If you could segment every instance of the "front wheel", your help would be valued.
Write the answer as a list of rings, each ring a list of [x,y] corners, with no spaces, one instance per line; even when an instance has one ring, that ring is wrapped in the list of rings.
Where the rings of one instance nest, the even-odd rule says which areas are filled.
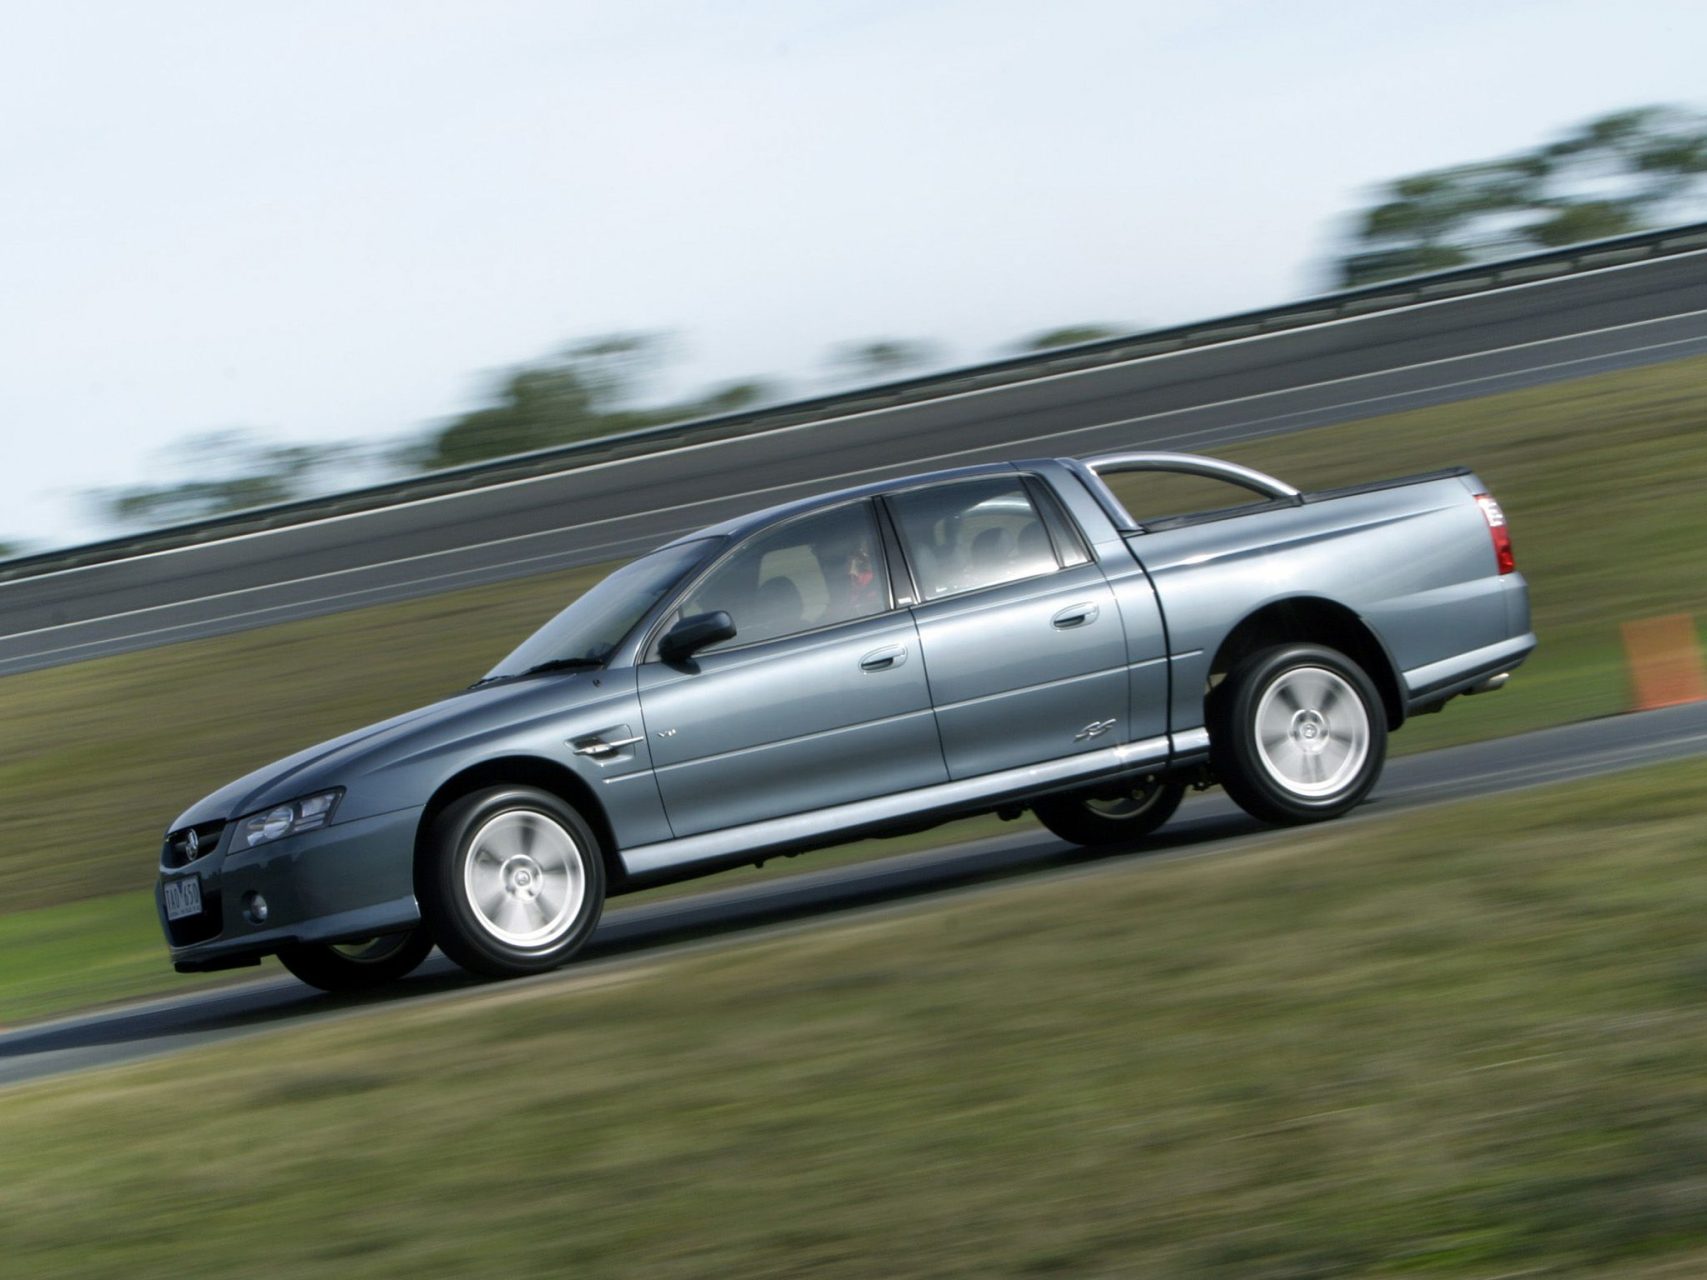
[[[1379,777],[1386,754],[1387,724],[1381,697],[1366,673],[1343,654],[1320,645],[1284,645],[1254,653],[1239,664],[1210,699],[1211,762],[1221,783],[1234,800],[1251,815],[1267,822],[1291,825],[1330,819],[1344,814],[1365,798]]]
[[[1099,849],[1133,843],[1161,827],[1177,810],[1185,791],[1184,785],[1149,776],[1143,780],[1039,799],[1032,808],[1046,829],[1065,841]]]
[[[433,937],[423,926],[349,943],[320,944],[294,944],[280,949],[279,958],[285,968],[302,981],[321,990],[336,993],[371,989],[402,978],[419,966],[433,949]]]
[[[564,964],[585,942],[596,926],[605,900],[605,870],[597,838],[585,819],[555,795],[530,787],[500,787],[477,792],[454,803],[435,819],[416,871],[416,890],[423,914],[441,950],[463,968],[486,976],[502,977],[541,972]]]

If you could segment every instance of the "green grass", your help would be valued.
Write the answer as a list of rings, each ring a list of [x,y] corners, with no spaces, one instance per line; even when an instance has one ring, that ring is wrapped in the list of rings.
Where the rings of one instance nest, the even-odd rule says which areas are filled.
[[[77,903],[0,915],[0,1015],[0,1031],[49,1016],[152,995],[177,993],[258,976],[264,971],[250,968],[209,975],[177,975],[171,970],[150,892],[134,891],[88,899]],[[266,961],[267,972],[282,973],[274,961]]]
[[[1696,1275],[1707,1265],[1707,1013],[1707,764],[1700,762],[1266,838],[1230,856],[1091,867],[1081,874],[582,975],[253,1038],[172,1059],[16,1089],[0,1097],[0,1257],[19,1275],[114,1276],[219,1275],[258,1264],[271,1276],[976,1276],[1041,1274],[1269,1278],[1331,1276]]]
[[[161,832],[178,810],[216,786],[298,748],[463,687],[599,574],[591,568],[473,589],[0,679],[0,913],[65,907],[91,963],[107,964],[109,931],[95,927],[106,908],[91,905],[106,894],[136,895],[151,883]],[[1459,700],[1439,716],[1419,718],[1394,740],[1399,751],[1489,736],[1621,710],[1627,698],[1617,626],[1622,619],[1662,613],[1707,611],[1707,579],[1697,564],[1707,540],[1707,432],[1707,360],[1695,359],[1230,447],[1226,454],[1312,488],[1459,463],[1476,467],[1510,513],[1521,566],[1531,582],[1541,648],[1508,689],[1493,697]]]

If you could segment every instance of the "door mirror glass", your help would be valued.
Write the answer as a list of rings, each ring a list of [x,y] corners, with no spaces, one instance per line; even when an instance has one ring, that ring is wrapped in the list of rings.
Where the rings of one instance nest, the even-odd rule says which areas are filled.
[[[667,662],[680,662],[707,646],[735,638],[736,628],[729,613],[720,610],[683,617],[665,634],[659,643],[660,657]]]

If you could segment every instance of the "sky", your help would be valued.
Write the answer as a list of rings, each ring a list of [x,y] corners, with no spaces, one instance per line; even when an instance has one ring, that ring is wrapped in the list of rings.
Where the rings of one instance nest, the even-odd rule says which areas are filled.
[[[932,338],[950,363],[973,363],[1054,325],[1097,321],[1140,327],[1198,319],[1322,291],[1351,214],[1385,178],[1525,149],[1604,111],[1658,102],[1703,106],[1707,8],[1696,0],[1435,0],[1427,5],[1353,1],[866,0],[580,3],[569,0],[248,0],[244,3],[0,1],[0,539],[51,547],[108,535],[84,492],[179,477],[185,437],[239,427],[282,442],[399,439],[485,401],[496,372],[594,334],[635,329],[673,334],[665,394],[753,374],[787,379],[803,393],[823,387],[829,348],[862,337]]]

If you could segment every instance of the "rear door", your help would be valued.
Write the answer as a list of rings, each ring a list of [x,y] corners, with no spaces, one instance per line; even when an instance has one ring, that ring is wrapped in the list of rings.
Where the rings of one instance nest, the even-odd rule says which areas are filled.
[[[891,494],[883,499],[904,546],[917,600],[913,610],[948,772],[955,780],[1124,743],[1130,734],[1126,644],[1118,605],[1105,578],[1043,487],[1016,473],[959,480]]]
[[[666,814],[677,837],[700,833],[943,782],[947,778],[912,616],[894,603],[872,504],[864,500],[803,516],[755,534],[724,557],[686,595],[677,617],[727,609],[736,624],[736,638],[701,651],[685,663],[643,662],[638,675],[642,712]]]

